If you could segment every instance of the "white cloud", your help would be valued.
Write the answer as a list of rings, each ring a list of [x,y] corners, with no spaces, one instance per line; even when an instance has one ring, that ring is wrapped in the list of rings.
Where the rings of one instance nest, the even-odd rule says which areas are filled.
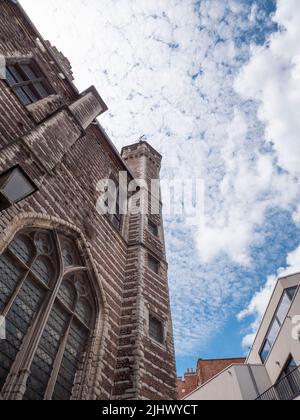
[[[287,268],[279,270],[280,277],[281,276],[286,276],[294,274],[300,272],[300,245],[299,247],[289,254],[287,258]]]
[[[176,177],[181,178],[189,177],[204,178],[208,192],[206,198],[207,230],[195,232],[200,257],[204,263],[210,262],[221,254],[225,254],[238,264],[249,264],[249,246],[254,244],[256,227],[263,223],[266,210],[271,207],[285,207],[294,195],[293,183],[287,175],[277,174],[273,161],[277,156],[265,156],[261,151],[265,139],[251,137],[250,129],[254,116],[245,114],[241,107],[241,101],[232,89],[236,73],[242,64],[241,57],[247,58],[247,49],[244,45],[237,47],[235,41],[236,33],[241,30],[251,30],[256,19],[249,20],[241,15],[243,8],[239,1],[225,0],[202,0],[198,5],[192,1],[169,0],[165,2],[133,1],[119,1],[105,0],[100,3],[96,0],[66,0],[57,7],[57,0],[47,0],[41,8],[32,0],[23,0],[36,22],[43,22],[43,32],[69,56],[74,68],[77,83],[81,89],[95,83],[109,107],[109,112],[100,120],[118,147],[137,140],[142,134],[146,134],[150,142],[161,151],[164,157],[163,173],[168,177],[176,167]],[[272,186],[272,197],[262,197]],[[282,188],[285,181],[292,185],[290,189]],[[81,24],[74,24],[79,15]],[[193,152],[193,163],[191,166],[191,148]],[[262,177],[263,163],[265,171]]]
[[[247,308],[245,310],[238,314],[238,320],[242,321],[246,318],[250,317],[254,317],[254,321],[252,323],[250,327],[251,333],[247,334],[243,339],[242,343],[244,347],[248,348],[252,346],[254,340],[261,321],[263,317],[269,302],[277,281],[277,276],[270,276],[267,280],[267,282],[261,290],[255,294]]]
[[[260,47],[256,46],[252,47],[251,59],[241,72],[235,83],[236,90],[246,99],[254,99],[259,104],[258,111],[258,116],[266,124],[265,136],[273,145],[279,165],[292,176],[284,183],[279,188],[284,194],[284,188],[290,192],[282,199],[287,205],[300,196],[299,192],[293,186],[292,177],[298,178],[300,174],[300,139],[299,135],[300,129],[299,109],[300,105],[300,79],[299,75],[300,33],[300,9],[298,0],[278,0],[276,13],[273,19],[281,26],[281,31],[276,33],[271,36],[267,46]],[[252,333],[245,337],[243,342],[245,346],[251,345],[263,314],[265,310],[276,281],[276,277],[269,277],[266,286],[254,296],[248,308],[239,315],[240,319],[250,316],[254,316],[255,320],[251,327]],[[288,275],[300,270],[300,247],[287,256],[287,268],[277,270],[279,275]],[[300,204],[293,215],[294,222],[300,225]],[[252,14],[256,13],[255,5]],[[267,182],[261,182],[267,187]]]
[[[252,57],[249,63],[243,70],[236,82],[237,91],[247,99],[252,98],[259,102],[258,116],[266,123],[266,138],[273,142],[277,155],[279,165],[294,175],[300,175],[299,155],[300,151],[300,140],[299,136],[300,128],[299,110],[300,104],[300,91],[299,64],[300,46],[299,42],[300,36],[300,9],[298,0],[277,0],[278,7],[274,19],[284,30],[276,33],[271,36],[268,46],[252,48]]]
[[[293,218],[294,222],[297,226],[300,226],[300,204],[299,204],[293,214]]]
[[[250,22],[255,22],[257,17],[258,9],[258,7],[256,3],[253,3],[253,4],[251,8],[251,13],[249,18]]]
[[[265,285],[260,291],[256,293],[247,307],[247,308],[238,314],[238,320],[242,321],[243,320],[250,317],[255,318],[250,327],[251,332],[243,338],[243,346],[248,348],[252,346],[254,340],[258,329],[266,310],[272,294],[275,287],[277,283],[278,277],[282,277],[294,274],[300,272],[300,246],[292,252],[288,254],[287,259],[287,266],[284,268],[279,268],[277,274],[274,276],[269,276]]]

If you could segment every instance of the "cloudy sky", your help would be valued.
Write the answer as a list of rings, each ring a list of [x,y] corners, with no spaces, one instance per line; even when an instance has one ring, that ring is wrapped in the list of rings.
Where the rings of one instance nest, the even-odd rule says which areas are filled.
[[[164,155],[162,178],[202,178],[205,183],[205,229],[187,226],[181,218],[168,217],[166,221],[166,237],[170,267],[170,283],[179,374],[193,366],[198,358],[239,356],[248,350],[278,273],[300,269],[300,182],[300,117],[300,0],[63,0],[21,0],[22,4],[42,34],[67,55],[72,63],[77,85],[81,91],[92,84],[96,86],[110,109],[100,120],[118,148],[133,142],[145,134],[149,142]]]

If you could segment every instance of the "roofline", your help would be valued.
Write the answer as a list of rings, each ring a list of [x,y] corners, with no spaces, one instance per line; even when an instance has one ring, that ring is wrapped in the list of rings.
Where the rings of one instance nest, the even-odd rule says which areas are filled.
[[[100,131],[110,147],[114,153],[120,161],[126,170],[132,178],[133,179],[135,179],[135,177],[132,171],[123,159],[121,155],[116,147],[98,120],[96,120],[97,126]]]
[[[197,363],[197,367],[200,362],[223,361],[238,361],[245,360],[246,362],[246,357],[231,357],[233,358],[227,357],[229,358],[221,358],[203,359],[198,359]],[[191,375],[197,375],[197,369],[196,371],[190,372],[186,372],[184,375],[184,376],[177,376],[178,381],[179,380],[183,380],[185,376]]]
[[[44,37],[41,34],[25,10],[22,6],[19,0],[11,0],[19,9],[21,13],[24,16],[32,30],[35,32],[43,45],[43,46],[51,56],[55,62],[56,64],[60,69],[62,73],[70,84],[77,94],[80,94],[79,90],[71,79],[67,72],[63,69],[55,56],[45,41]]]
[[[43,46],[47,51],[55,62],[76,94],[80,95],[80,92],[73,81],[72,81],[67,73],[62,67],[49,47],[45,41],[44,37],[41,34],[28,15],[25,10],[22,6],[19,0],[13,0],[14,4],[18,7],[21,13],[25,18],[31,28],[36,34],[40,40]],[[122,158],[121,155],[101,125],[98,120],[96,120],[98,128],[105,139],[107,143],[122,165],[130,175],[134,179],[132,172]],[[101,98],[106,108],[109,109],[105,103]]]
[[[278,276],[277,278],[277,282],[282,281],[280,280],[290,279],[288,278],[293,277],[299,275],[300,275],[300,273],[298,270],[297,272],[286,275]]]
[[[128,149],[135,147],[139,145],[145,145],[149,147],[152,151],[155,154],[161,159],[162,159],[162,155],[148,142],[144,140],[141,140],[137,142],[123,147],[121,151],[121,156],[125,150]]]
[[[204,359],[198,359],[198,362],[196,363],[205,362],[216,361],[220,361],[237,360],[246,360],[246,357],[240,356],[242,357],[234,357],[220,358]]]
[[[240,367],[242,366],[246,368],[246,367],[248,368],[253,366],[260,367],[265,367],[264,365],[256,364],[238,364],[234,363],[224,369],[209,380],[208,381],[204,383],[193,391],[186,395],[183,399],[183,400],[187,400],[185,399],[190,396],[213,381],[218,377],[225,373],[226,371],[231,369],[235,367]]]

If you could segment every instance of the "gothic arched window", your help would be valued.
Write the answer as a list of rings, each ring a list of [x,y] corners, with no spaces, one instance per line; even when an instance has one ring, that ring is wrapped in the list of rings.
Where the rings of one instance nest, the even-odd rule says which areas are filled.
[[[0,340],[0,391],[5,398],[10,392],[19,393],[20,372],[28,372],[21,389],[27,388],[21,397],[26,400],[40,400],[44,399],[67,400],[71,398],[76,376],[83,361],[95,318],[96,305],[88,271],[80,255],[75,241],[55,231],[28,229],[17,234],[12,242],[0,257],[0,315],[6,319],[6,340]]]

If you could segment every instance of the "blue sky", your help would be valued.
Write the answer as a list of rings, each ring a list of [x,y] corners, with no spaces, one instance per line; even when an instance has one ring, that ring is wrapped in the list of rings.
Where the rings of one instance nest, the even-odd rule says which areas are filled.
[[[110,109],[100,120],[118,148],[135,141],[145,134],[149,142],[163,154],[162,178],[203,179],[205,184],[205,208],[206,224],[204,229],[187,226],[180,218],[167,217],[165,223],[175,340],[179,375],[195,365],[197,358],[228,357],[246,354],[275,282],[278,270],[299,268],[300,198],[299,98],[300,84],[300,4],[298,0],[137,0],[43,0],[21,0],[22,4],[44,36],[57,46],[72,61],[77,87],[84,89],[94,83]]]

